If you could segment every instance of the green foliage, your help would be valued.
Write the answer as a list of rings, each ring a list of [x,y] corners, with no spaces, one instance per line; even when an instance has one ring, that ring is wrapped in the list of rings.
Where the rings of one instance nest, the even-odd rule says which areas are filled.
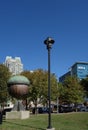
[[[72,77],[70,76],[66,78],[63,84],[62,90],[63,88],[63,93],[61,93],[60,97],[62,101],[70,104],[71,103],[78,103],[83,101],[84,93],[83,88],[80,84],[78,79],[76,77]]]
[[[88,77],[86,78],[81,80],[80,83],[83,87],[85,92],[85,96],[88,97]]]
[[[10,73],[8,68],[2,64],[0,64],[0,103],[4,102],[5,100],[6,102],[9,96],[7,88],[7,82],[11,74],[12,73]]]
[[[40,102],[45,103],[43,104],[47,103],[48,89],[48,72],[41,69],[38,69],[32,72],[28,71],[21,72],[23,73],[21,74],[25,76],[30,80],[31,84],[29,95],[30,99],[31,100],[36,104],[37,104],[37,100],[39,97],[40,101]],[[51,75],[51,96],[52,100],[56,100],[57,92],[57,82],[56,78],[52,73]]]
[[[51,74],[51,99],[54,101],[56,101],[57,97],[59,97],[59,95],[58,84],[57,77],[55,75]]]

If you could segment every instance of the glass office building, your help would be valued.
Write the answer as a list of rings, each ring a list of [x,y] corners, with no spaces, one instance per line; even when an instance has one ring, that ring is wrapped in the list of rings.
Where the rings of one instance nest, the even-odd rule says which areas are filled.
[[[60,77],[59,78],[59,82],[63,82],[66,77],[69,76],[75,76],[81,80],[82,79],[87,77],[88,75],[88,62],[77,62],[70,67],[70,71],[66,73]]]

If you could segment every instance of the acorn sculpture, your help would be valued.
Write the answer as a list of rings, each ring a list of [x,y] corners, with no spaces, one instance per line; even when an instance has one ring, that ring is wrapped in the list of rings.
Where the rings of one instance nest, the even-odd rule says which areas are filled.
[[[25,76],[20,75],[17,75],[13,76],[9,79],[7,83],[8,89],[9,94],[13,97],[19,100],[25,99],[26,99],[28,95],[30,82]],[[14,105],[14,106],[12,110],[13,111],[18,111],[25,110],[21,102],[19,101]]]

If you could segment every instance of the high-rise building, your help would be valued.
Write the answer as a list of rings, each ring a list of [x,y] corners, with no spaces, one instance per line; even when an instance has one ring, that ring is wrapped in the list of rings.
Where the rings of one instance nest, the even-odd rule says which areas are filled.
[[[77,62],[75,63],[71,66],[69,71],[60,77],[59,80],[61,82],[63,82],[67,76],[75,76],[81,80],[82,79],[86,78],[88,75],[88,62]]]
[[[6,56],[5,63],[4,61],[5,66],[7,66],[12,74],[14,75],[19,74],[23,71],[23,65],[21,61],[21,58],[19,57],[12,58],[11,56]]]

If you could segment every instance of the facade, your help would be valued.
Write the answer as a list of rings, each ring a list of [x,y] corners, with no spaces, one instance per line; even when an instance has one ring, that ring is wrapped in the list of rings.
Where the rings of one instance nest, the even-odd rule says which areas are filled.
[[[59,82],[61,82],[62,83],[65,79],[67,76],[71,76],[71,72],[69,71],[60,77],[59,78]]]
[[[20,74],[23,70],[23,65],[21,61],[21,58],[19,57],[12,58],[11,56],[6,56],[5,63],[4,62],[5,66],[7,66],[8,67],[10,71],[13,75]]]
[[[69,76],[75,76],[81,80],[82,79],[86,78],[88,75],[88,62],[77,62],[70,67],[70,71],[60,77],[59,80],[61,82],[63,82],[66,77]]]

